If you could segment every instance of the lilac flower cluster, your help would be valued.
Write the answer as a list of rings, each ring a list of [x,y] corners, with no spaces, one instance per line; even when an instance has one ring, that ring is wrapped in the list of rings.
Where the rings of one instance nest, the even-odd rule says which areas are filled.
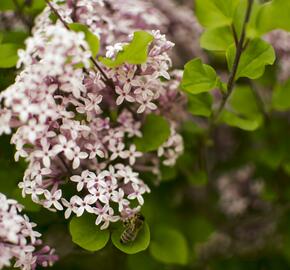
[[[29,218],[21,213],[23,206],[19,204],[14,200],[5,198],[7,197],[0,193],[0,270],[4,267],[11,266],[11,262],[15,261],[14,267],[16,267],[25,270],[35,269],[37,265],[44,267],[50,266],[57,260],[57,256],[54,254],[54,250],[47,246],[39,248],[42,244],[42,240],[38,238],[42,235],[33,228],[37,225],[29,221]]]
[[[253,166],[246,166],[242,168],[227,175],[224,175],[219,178],[217,184],[220,195],[220,199],[219,204],[224,213],[230,216],[239,216],[244,214],[247,210],[252,209],[256,210],[262,208],[260,207],[265,207],[259,197],[263,190],[264,186],[262,181],[257,181],[253,182],[251,178],[254,170]]]
[[[183,150],[183,139],[177,132],[178,122],[182,116],[185,98],[178,90],[181,75],[179,71],[170,72],[171,61],[167,53],[173,46],[159,31],[150,31],[154,39],[150,46],[146,63],[139,65],[124,64],[116,68],[101,67],[111,83],[104,80],[102,72],[91,66],[90,59],[92,55],[83,33],[71,32],[58,20],[54,25],[46,20],[50,15],[47,8],[39,18],[32,37],[26,40],[26,49],[19,52],[20,59],[17,65],[23,67],[14,84],[0,95],[3,107],[0,111],[0,133],[10,133],[12,129],[17,129],[11,141],[16,147],[15,159],[25,158],[29,164],[20,186],[23,196],[30,195],[33,201],[52,211],[65,210],[65,217],[69,218],[72,213],[80,217],[85,211],[96,215],[96,224],[105,230],[113,222],[124,219],[138,211],[144,202],[143,195],[151,191],[140,177],[140,173],[147,171],[155,173],[157,178],[160,174],[159,167],[161,163],[166,166],[173,166]],[[142,153],[135,148],[134,137],[142,137],[141,129],[147,114],[153,113],[166,117],[171,127],[171,134],[167,141],[156,152]],[[75,12],[81,18],[87,14],[81,10],[91,11],[98,7],[102,8],[106,1],[89,1],[93,8],[85,1],[79,1],[80,11]],[[119,43],[107,46],[106,57],[114,58],[127,43]],[[68,21],[72,14],[66,9],[70,4],[69,0],[67,4],[54,5],[62,17]],[[108,34],[103,40],[113,39],[114,31],[105,27],[103,32]],[[92,30],[93,21],[89,26]]]
[[[103,51],[113,43],[124,42],[128,42],[128,36],[139,29],[146,30],[158,29],[164,33],[169,22],[165,15],[160,12],[148,1],[132,0],[114,1],[116,0],[80,0],[76,1],[68,0],[64,1],[56,0],[50,1],[67,24],[77,22],[87,25],[94,34],[100,38]],[[48,6],[36,20],[35,25],[35,29],[46,29],[47,26],[53,24],[50,17],[52,13]]]
[[[111,0],[85,0],[71,1],[73,0],[62,1],[54,0],[54,6],[62,16],[67,23],[78,22],[89,26],[91,31],[102,39],[103,49],[113,43],[128,41],[128,35],[139,29],[147,30],[158,29],[170,39],[176,43],[176,49],[169,52],[170,56],[174,59],[176,65],[183,66],[185,62],[195,56],[203,57],[204,59],[205,55],[200,48],[199,43],[199,39],[202,29],[192,11],[192,7],[186,7],[182,5],[177,5],[174,0],[161,1],[155,0],[146,1],[142,0],[125,0],[121,1]],[[38,18],[36,22],[36,28],[51,24],[49,17],[51,13],[50,9],[46,9]]]

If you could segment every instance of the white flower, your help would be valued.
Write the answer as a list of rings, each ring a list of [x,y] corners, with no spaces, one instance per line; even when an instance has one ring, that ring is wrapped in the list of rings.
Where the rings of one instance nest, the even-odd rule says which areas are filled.
[[[0,245],[0,269],[11,266],[11,262],[15,262],[14,267],[18,267],[22,269],[28,269],[26,270],[36,269],[38,265],[52,265],[57,258],[54,254],[54,251],[47,246],[43,247],[38,247],[42,242],[40,238],[41,234],[34,229],[36,225],[35,223],[31,222],[27,216],[21,213],[23,207],[16,202],[15,200],[7,199],[6,196],[0,193],[0,215],[1,219],[0,224],[0,236],[1,240]]]
[[[73,150],[73,152],[68,155],[67,156],[68,159],[73,161],[72,167],[73,169],[77,169],[80,165],[80,161],[81,159],[85,159],[89,156],[88,155],[86,152],[82,152],[79,146],[75,146]]]
[[[58,210],[63,210],[63,206],[59,203],[60,198],[61,200],[62,194],[62,190],[58,190],[53,193],[52,193],[47,190],[45,190],[44,193],[44,195],[46,199],[43,204],[45,208],[51,208],[51,206],[53,206]]]
[[[127,90],[125,87],[123,89],[118,86],[116,86],[115,90],[118,95],[119,95],[116,101],[116,103],[118,106],[122,104],[124,101],[125,100],[129,102],[133,102],[136,100],[130,95],[130,91],[129,87]]]
[[[132,144],[132,146],[131,144],[129,150],[126,150],[121,153],[121,157],[125,159],[129,158],[129,162],[132,167],[135,164],[136,160],[136,158],[138,158],[142,156],[143,155],[142,153],[137,151],[136,149],[136,145]]]
[[[81,176],[79,175],[74,175],[70,177],[71,181],[76,182],[77,184],[77,191],[79,191],[79,192],[83,190],[84,186],[91,180],[90,173],[88,170],[86,170],[82,172]]]
[[[57,152],[55,148],[54,149],[50,149],[50,145],[47,140],[48,139],[43,138],[41,140],[41,144],[42,148],[41,150],[37,150],[34,152],[34,156],[42,159],[43,165],[48,168],[50,167],[51,162],[51,158],[56,156],[57,154]]]
[[[134,192],[128,195],[128,199],[132,200],[137,199],[140,205],[143,205],[144,204],[144,200],[142,194],[144,194],[146,191],[145,187],[141,186],[137,185],[139,184],[133,183],[132,182],[132,186],[134,190]]]

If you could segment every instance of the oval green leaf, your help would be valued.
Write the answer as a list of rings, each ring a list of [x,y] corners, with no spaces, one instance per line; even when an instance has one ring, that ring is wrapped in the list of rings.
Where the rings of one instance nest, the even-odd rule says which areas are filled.
[[[19,47],[15,44],[9,43],[3,43],[5,44],[0,44],[0,68],[10,68],[15,66],[18,60],[18,56],[17,52]]]
[[[154,39],[152,35],[145,31],[139,31],[135,32],[132,40],[128,45],[124,46],[123,50],[118,53],[115,59],[116,60],[113,60],[109,58],[100,57],[100,61],[105,65],[111,68],[117,67],[125,63],[134,64],[141,64],[146,62],[148,53],[148,48],[151,43]]]
[[[275,52],[272,46],[258,37],[250,42],[246,48],[243,52],[241,56],[238,68],[235,79],[242,77],[247,77],[251,79],[256,79],[262,76],[265,70],[266,65],[272,65],[275,60]],[[236,48],[234,44],[229,47],[226,54],[229,70],[232,69],[235,58],[236,52]]]
[[[163,263],[168,264],[176,264],[185,265],[188,261],[188,249],[186,241],[184,236],[178,231],[172,228],[165,226],[159,226],[154,230],[149,248],[151,255],[157,260]]]
[[[121,234],[122,234],[124,230],[124,229],[123,225],[113,231],[111,237],[114,246],[123,252],[127,254],[135,254],[142,251],[146,250],[148,248],[150,241],[150,230],[148,224],[145,222],[143,226],[139,232],[136,238],[133,242],[126,244],[122,244],[120,241]]]
[[[167,120],[161,116],[153,114],[149,114],[146,118],[141,130],[142,132],[142,137],[140,138],[135,138],[134,142],[138,150],[142,152],[148,152],[157,150],[164,142],[166,142],[170,135],[170,126]]]
[[[95,219],[93,215],[85,214],[80,217],[74,217],[70,222],[69,229],[72,237],[72,241],[84,249],[90,251],[97,251],[103,248],[107,243],[110,237],[109,230],[100,230],[99,226],[95,225]]]
[[[234,40],[231,28],[229,26],[225,26],[223,27],[219,27],[211,29],[205,30],[200,39],[200,43],[201,47],[207,50],[214,51],[226,51],[229,46],[233,43],[234,43]]]
[[[188,95],[188,102],[187,107],[189,112],[194,115],[208,117],[212,114],[212,108],[213,100],[212,96],[208,93],[203,93],[195,95],[189,94]]]
[[[185,68],[181,84],[182,89],[186,92],[194,94],[198,94],[200,93],[207,92],[215,88],[218,84],[219,80],[215,71],[211,66],[202,63],[201,59],[197,58],[190,61],[185,65]]]
[[[231,25],[237,5],[239,4],[239,0],[196,0],[195,3],[195,7],[196,15],[199,21],[202,25],[203,26],[207,28],[215,27],[227,25]]]

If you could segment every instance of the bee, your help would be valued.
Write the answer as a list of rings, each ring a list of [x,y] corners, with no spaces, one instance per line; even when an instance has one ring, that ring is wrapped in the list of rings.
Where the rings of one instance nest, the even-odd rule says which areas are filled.
[[[144,223],[145,218],[144,217],[144,216],[139,213],[136,213],[133,217],[129,218],[128,219],[124,221],[124,226],[125,228],[121,235],[120,240],[121,243],[124,244],[128,244],[134,241],[136,238]]]

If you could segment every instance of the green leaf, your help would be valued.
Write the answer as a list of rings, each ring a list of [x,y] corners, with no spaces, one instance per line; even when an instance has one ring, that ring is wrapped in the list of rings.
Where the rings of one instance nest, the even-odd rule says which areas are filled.
[[[185,68],[181,84],[181,88],[186,92],[194,94],[198,94],[203,92],[207,92],[217,87],[219,80],[214,69],[210,66],[202,63],[201,59],[197,58],[190,61],[185,65]]]
[[[154,38],[152,35],[145,31],[138,31],[136,32],[135,32],[132,40],[129,44],[124,46],[123,50],[117,54],[115,60],[110,59],[108,58],[100,57],[100,61],[105,65],[111,68],[117,67],[125,63],[134,64],[141,64],[147,61],[148,48],[150,44],[153,40]]]
[[[200,39],[200,43],[201,47],[207,50],[214,51],[226,51],[231,44],[233,44],[234,40],[232,32],[229,26],[224,26],[220,27],[214,28],[204,31]]]
[[[252,79],[256,79],[262,76],[265,70],[265,65],[272,65],[275,60],[275,52],[271,45],[261,39],[257,38],[250,42],[246,48],[243,52],[241,56],[238,68],[236,75],[236,80],[241,77],[247,77]],[[232,70],[233,64],[235,59],[236,49],[234,44],[230,46],[226,53],[229,70]]]
[[[92,54],[93,57],[97,57],[96,56],[99,51],[100,45],[100,41],[98,37],[90,31],[88,27],[85,25],[78,23],[73,23],[69,24],[69,26],[70,29],[76,32],[83,32],[85,35],[85,39],[87,42],[91,50]]]
[[[14,10],[15,8],[15,6],[12,0],[1,0],[0,3],[0,11]]]
[[[135,240],[133,242],[126,244],[122,244],[120,241],[121,235],[124,231],[124,227],[122,226],[113,231],[111,236],[112,242],[115,246],[117,248],[127,254],[134,254],[145,250],[148,248],[150,241],[150,230],[148,225],[145,221],[144,224],[140,231],[139,231],[137,236]]]
[[[204,186],[206,185],[208,181],[208,177],[206,172],[199,170],[201,171],[196,171],[189,176],[188,175],[188,180],[192,185],[197,186]]]
[[[10,43],[19,44],[19,47],[23,47],[24,46],[24,42],[27,37],[28,37],[28,33],[27,33],[23,31],[5,31],[0,33],[0,36],[3,35],[3,39],[2,42],[5,43]]]
[[[170,135],[170,126],[167,120],[161,116],[153,114],[149,114],[146,118],[141,130],[142,132],[142,137],[140,138],[135,138],[134,142],[138,150],[144,152],[148,152],[157,150],[164,142],[166,142]]]
[[[264,4],[260,11],[258,15],[257,24],[259,29],[261,33],[265,33],[275,29],[283,29],[287,31],[290,31],[289,17],[290,11],[290,1],[280,0],[274,0],[272,1]]]
[[[212,107],[213,99],[211,95],[207,93],[202,93],[196,95],[188,94],[188,110],[191,114],[199,116],[209,117],[212,113]]]
[[[239,0],[196,0],[195,3],[195,12],[198,19],[202,26],[206,27],[207,28],[214,28],[219,26],[230,25],[231,25],[233,21],[233,17],[237,6],[239,2]]]
[[[166,182],[167,181],[171,181],[175,179],[177,175],[177,172],[176,167],[172,166],[174,167],[164,166],[166,165],[161,165],[160,167],[161,177],[162,181]]]
[[[23,8],[24,13],[30,13],[28,12],[38,11],[42,10],[45,6],[45,1],[43,0],[34,0],[30,2],[32,2],[31,5],[27,5],[26,0],[15,0],[18,2],[19,6],[24,6],[24,10]],[[1,0],[0,3],[0,11],[15,10],[16,10],[15,4],[14,4],[13,0]]]
[[[261,118],[256,118],[252,119],[244,118],[236,114],[229,111],[223,111],[220,117],[221,121],[229,125],[230,126],[237,127],[244,130],[248,131],[252,131],[256,130],[260,125],[261,127],[261,122],[262,122]]]
[[[19,47],[15,44],[10,43],[6,43],[4,44],[0,44],[0,68],[10,68],[15,66],[18,60],[18,56],[17,52]]]
[[[233,92],[229,100],[228,104],[228,108],[221,113],[219,120],[233,127],[237,127],[244,130],[251,131],[255,130],[261,126],[263,122],[263,115],[261,114],[257,105],[255,97],[251,89],[247,86],[238,86]]]
[[[208,240],[209,236],[214,232],[214,228],[212,224],[209,221],[209,220],[204,217],[200,216],[195,216],[188,222],[187,226],[189,227],[189,229],[191,241],[195,244],[201,243]]]
[[[163,263],[168,264],[176,264],[185,265],[188,261],[188,249],[186,241],[183,235],[178,231],[172,228],[165,226],[159,226],[154,229],[149,249],[151,255],[157,260]]]
[[[257,28],[257,17],[262,6],[258,1],[253,1],[253,2],[250,19],[249,23],[247,25],[246,34],[247,38],[248,38],[252,39],[256,37],[260,37],[259,31]],[[233,21],[235,30],[236,30],[238,37],[240,37],[242,30],[248,6],[248,0],[241,0],[236,9],[235,15]]]
[[[100,230],[99,226],[95,225],[95,219],[93,215],[85,214],[80,217],[73,217],[70,223],[69,227],[70,233],[72,237],[72,241],[84,249],[90,251],[97,251],[103,248],[107,243],[110,237],[110,234],[108,230]]]
[[[0,32],[0,45],[2,43],[4,35],[2,35],[4,34]]]
[[[276,86],[273,93],[272,100],[272,107],[275,109],[279,111],[286,111],[290,109],[290,78],[289,80],[284,83],[284,84]]]

